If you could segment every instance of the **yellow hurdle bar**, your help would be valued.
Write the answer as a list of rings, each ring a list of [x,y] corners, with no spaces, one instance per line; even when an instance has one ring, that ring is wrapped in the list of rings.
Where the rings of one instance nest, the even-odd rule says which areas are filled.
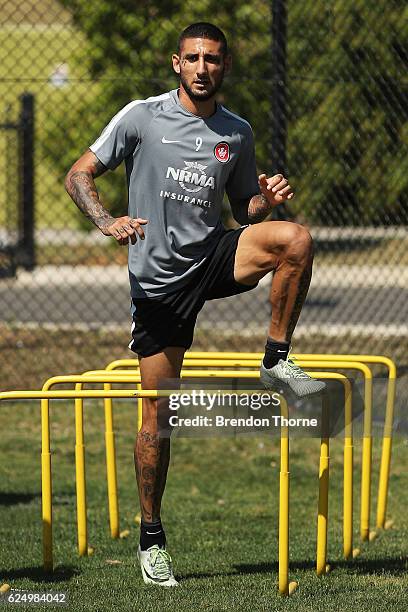
[[[388,368],[388,383],[382,448],[378,489],[376,524],[377,529],[389,529],[393,524],[392,520],[386,520],[392,446],[392,439],[394,416],[395,398],[397,371],[394,361],[386,356],[359,354],[293,354],[294,359],[305,359],[349,360],[362,362],[368,364],[379,364]],[[211,352],[207,353],[201,352],[186,352],[186,358],[219,358],[234,359],[256,359],[260,361],[263,357],[263,353]],[[128,367],[134,367],[139,361],[134,360],[117,360],[110,363],[106,369],[113,369],[124,367],[124,361],[131,361]]]
[[[323,394],[323,399],[321,417],[321,439],[319,469],[319,486],[318,509],[317,532],[317,550],[316,571],[318,576],[325,575],[330,569],[327,563],[327,544],[328,522],[329,492],[329,464],[330,460],[329,449],[329,414],[328,409],[327,394]]]
[[[108,494],[108,502],[111,538],[119,538],[119,518],[118,505],[117,482],[116,453],[115,442],[115,438],[112,407],[109,411],[106,402],[110,401],[110,406],[112,406],[112,398],[104,398],[105,428],[105,444]],[[111,388],[111,384],[104,384],[104,390],[108,392]],[[82,382],[77,384],[77,388],[82,388]],[[137,385],[138,390],[140,385]],[[139,404],[139,397],[137,401]]]
[[[22,391],[0,392],[0,400],[24,400],[41,399],[42,441],[42,506],[43,528],[43,554],[44,568],[46,572],[53,572],[52,521],[52,481],[49,420],[49,410],[48,400],[53,399],[103,398],[107,396],[111,398],[138,398],[137,392],[127,390],[101,391],[97,390],[77,391],[66,390],[62,391],[46,391]],[[77,484],[77,492],[85,491],[82,476],[84,468],[84,462],[78,461],[77,473],[80,477],[80,485]],[[85,516],[85,520],[82,525],[86,524],[86,501],[83,494],[77,503],[80,516]],[[146,390],[138,393],[145,397],[157,398],[159,393],[155,391]],[[87,554],[88,548],[84,544],[83,538],[86,538],[86,526],[81,533],[81,542],[83,554]],[[78,434],[81,427],[81,418],[76,422],[76,433]]]

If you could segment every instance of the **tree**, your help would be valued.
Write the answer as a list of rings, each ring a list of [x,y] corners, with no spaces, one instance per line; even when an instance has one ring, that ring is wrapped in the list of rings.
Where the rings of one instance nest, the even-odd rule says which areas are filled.
[[[288,52],[289,112],[289,161],[301,195],[299,199],[307,219],[326,225],[406,223],[408,198],[408,156],[404,152],[408,131],[408,84],[406,78],[408,63],[408,32],[405,26],[406,3],[396,0],[360,0],[302,3],[289,0]]]
[[[408,64],[406,6],[402,0],[288,0],[287,98],[288,102],[288,171],[298,194],[290,207],[310,222],[330,225],[399,223],[408,221],[408,158],[404,153],[408,132],[408,88],[406,77]],[[256,134],[258,169],[274,173],[269,164],[271,72],[271,6],[268,0],[255,0],[250,4],[243,0],[203,0],[199,2],[171,0],[132,2],[128,0],[89,2],[85,0],[63,0],[63,5],[72,12],[74,23],[84,34],[86,42],[75,58],[75,73],[84,81],[82,98],[73,99],[80,90],[80,82],[73,84],[68,103],[57,109],[58,134],[63,128],[66,140],[62,156],[56,129],[46,141],[49,152],[65,170],[96,137],[110,118],[131,99],[148,97],[175,87],[177,82],[170,66],[170,55],[175,50],[179,31],[193,21],[211,20],[225,30],[233,55],[233,73],[226,80],[222,96],[227,106],[250,121]],[[98,184],[113,213],[123,212],[126,195],[123,174],[117,172]]]

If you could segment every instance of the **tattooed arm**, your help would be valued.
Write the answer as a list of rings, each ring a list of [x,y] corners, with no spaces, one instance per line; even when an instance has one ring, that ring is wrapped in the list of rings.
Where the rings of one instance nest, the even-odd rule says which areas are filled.
[[[232,200],[231,205],[235,219],[241,224],[254,224],[263,221],[270,213],[274,207],[286,200],[291,200],[294,196],[293,191],[287,180],[280,173],[268,179],[265,174],[259,175],[259,184],[261,193],[253,196],[249,199],[243,200]]]
[[[135,243],[138,235],[143,240],[145,235],[141,226],[147,223],[147,220],[138,218],[134,219],[128,216],[117,218],[112,217],[100,200],[94,179],[105,173],[107,169],[100,161],[92,151],[88,150],[72,167],[68,173],[65,180],[65,188],[72,199],[78,207],[101,231],[105,235],[114,237],[122,245],[126,245],[130,239],[133,245]]]

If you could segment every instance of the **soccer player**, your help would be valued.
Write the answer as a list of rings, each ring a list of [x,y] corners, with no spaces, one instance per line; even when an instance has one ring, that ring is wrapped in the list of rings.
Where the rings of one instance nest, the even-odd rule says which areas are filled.
[[[179,88],[145,100],[133,100],[115,115],[99,137],[69,170],[65,181],[66,189],[81,211],[107,236],[112,236],[122,245],[129,245],[129,269],[132,316],[132,340],[129,346],[139,357],[142,388],[157,389],[161,379],[179,377],[185,351],[191,346],[196,318],[205,301],[237,294],[253,289],[263,276],[274,270],[270,296],[272,315],[261,372],[261,381],[267,389],[283,383],[299,396],[320,392],[325,384],[311,378],[288,358],[290,341],[310,284],[313,254],[312,240],[307,230],[296,223],[273,221],[261,223],[274,207],[293,198],[293,189],[281,174],[257,176],[253,134],[249,123],[217,103],[215,96],[232,64],[225,36],[221,30],[209,23],[194,23],[180,34],[177,54],[172,55],[173,69],[179,77]],[[139,555],[144,582],[167,586],[176,586],[160,513],[170,454],[170,438],[159,435],[158,426],[162,403],[144,398],[142,426],[136,437],[134,457],[142,517]],[[129,210],[126,216],[113,218],[100,200],[94,180],[108,170],[114,170],[123,160],[126,166]],[[225,191],[235,218],[242,227],[227,231],[219,219]]]

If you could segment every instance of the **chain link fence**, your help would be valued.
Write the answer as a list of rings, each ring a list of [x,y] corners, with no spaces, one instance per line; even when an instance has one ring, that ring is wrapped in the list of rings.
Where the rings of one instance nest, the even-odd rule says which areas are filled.
[[[63,184],[66,171],[96,138],[113,115],[130,100],[158,94],[178,86],[169,61],[180,30],[195,20],[211,20],[225,30],[233,56],[233,70],[222,91],[221,102],[251,122],[256,135],[258,170],[270,173],[285,169],[296,191],[296,199],[283,211],[287,217],[308,226],[315,240],[316,254],[312,285],[294,337],[294,350],[312,352],[369,352],[389,355],[404,365],[408,335],[408,49],[407,6],[400,0],[256,1],[252,3],[208,0],[200,3],[173,1],[135,3],[125,0],[110,4],[77,0],[21,0],[17,3],[3,0],[0,27],[0,346],[1,388],[39,386],[48,375],[104,366],[109,360],[132,355],[127,348],[130,324],[127,250],[96,232],[66,195]],[[266,276],[256,290],[243,295],[207,303],[198,319],[194,349],[262,351],[270,314],[269,293],[271,278]],[[97,185],[103,200],[114,214],[126,214],[126,193],[123,167],[98,179]],[[34,113],[32,193],[23,154],[22,96],[33,95]],[[34,203],[34,252],[32,261],[20,256],[25,244],[24,211],[31,192]],[[279,45],[272,45],[273,9],[279,11]],[[235,226],[225,203],[224,224]],[[276,101],[280,101],[281,119],[276,123]]]

